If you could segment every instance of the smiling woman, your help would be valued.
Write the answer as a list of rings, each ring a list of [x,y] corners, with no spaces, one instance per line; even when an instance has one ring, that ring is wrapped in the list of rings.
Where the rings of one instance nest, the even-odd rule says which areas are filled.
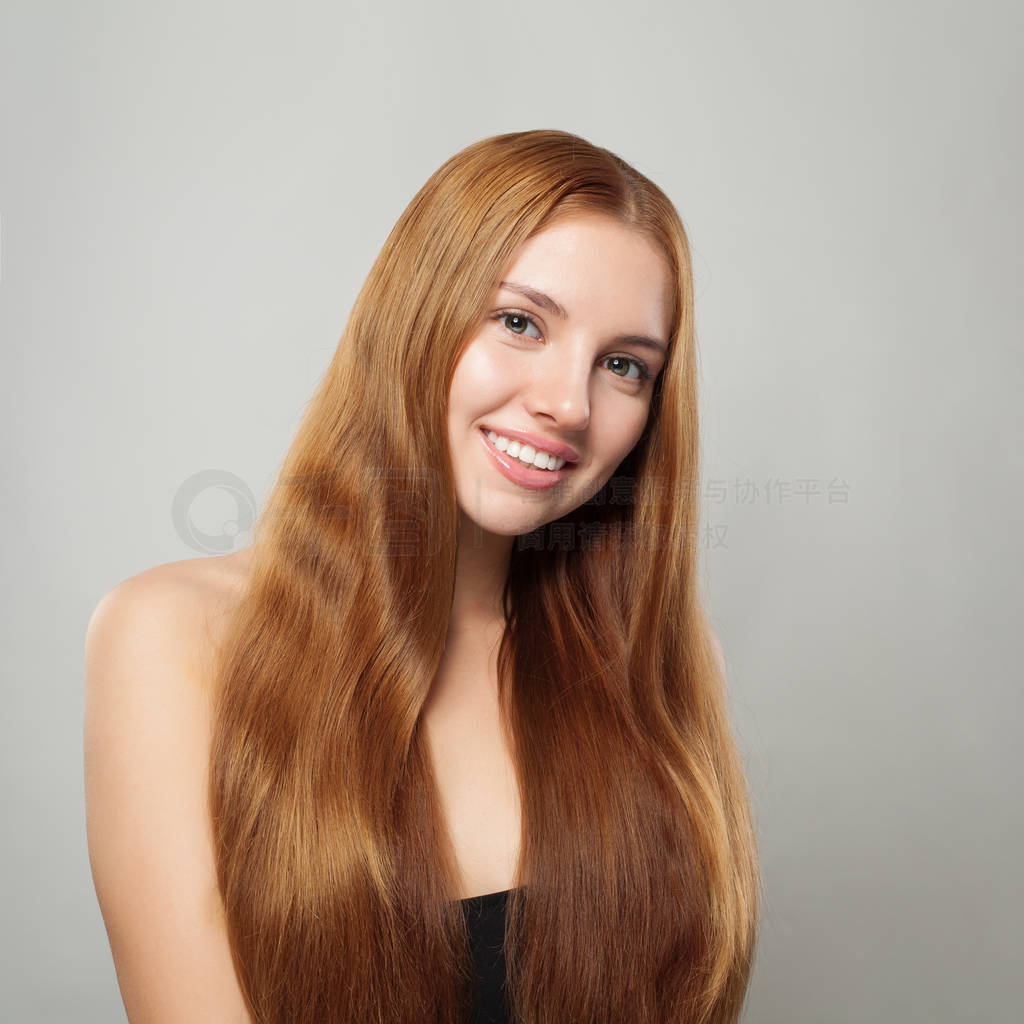
[[[455,155],[432,175],[398,220],[370,272],[245,553],[156,567],[114,588],[93,615],[87,650],[87,794],[92,867],[129,1015],[136,1022],[245,1019],[270,1024],[516,1020],[526,1024],[733,1024],[740,1014],[754,952],[759,894],[757,859],[745,782],[728,720],[722,658],[700,601],[698,551],[698,405],[689,246],[679,216],[661,189],[614,154],[563,131],[530,131],[486,138]]]
[[[508,535],[525,534],[564,515],[600,490],[636,443],[647,423],[656,377],[667,359],[666,344],[653,338],[669,336],[674,304],[671,264],[645,234],[606,214],[581,213],[553,218],[523,245],[507,274],[518,283],[502,280],[492,299],[495,306],[463,350],[453,376],[449,398],[449,436],[459,508],[472,510],[479,527]],[[544,492],[545,501],[523,502],[519,486]],[[489,466],[497,466],[514,486],[504,485]],[[567,460],[549,469],[549,455]],[[482,459],[478,434],[488,437]],[[502,305],[515,298],[522,304],[518,309]]]

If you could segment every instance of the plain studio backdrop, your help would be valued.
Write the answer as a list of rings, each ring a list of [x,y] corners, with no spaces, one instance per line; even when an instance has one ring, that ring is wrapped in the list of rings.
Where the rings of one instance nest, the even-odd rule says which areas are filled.
[[[6,0],[0,12],[0,314],[4,429],[3,808],[0,1018],[14,1022],[110,1023],[125,1020],[87,858],[82,783],[83,636],[98,598],[121,579],[163,562],[230,551],[245,538],[381,243],[412,195],[449,155],[484,136],[533,128],[565,128],[618,153],[660,184],[681,211],[695,254],[703,416],[703,555],[708,605],[725,651],[735,729],[749,774],[767,890],[759,950],[744,1017],[746,1024],[1005,1022],[1020,1020],[1022,803],[1020,755],[1021,473],[1021,5],[1012,3],[811,2],[400,4],[139,3]]]

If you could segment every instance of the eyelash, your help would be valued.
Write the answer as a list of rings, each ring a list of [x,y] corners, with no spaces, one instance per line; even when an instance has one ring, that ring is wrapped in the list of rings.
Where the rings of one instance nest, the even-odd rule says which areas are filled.
[[[514,309],[499,310],[492,318],[498,322],[511,334],[517,337],[525,336],[511,330],[502,322],[506,317],[515,316],[523,319],[540,331],[540,327],[532,316],[520,310]],[[620,358],[633,363],[637,366],[641,376],[634,380],[641,381],[651,380],[653,376],[644,362],[632,356],[610,356],[605,359]],[[624,380],[633,380],[633,378],[619,377]]]

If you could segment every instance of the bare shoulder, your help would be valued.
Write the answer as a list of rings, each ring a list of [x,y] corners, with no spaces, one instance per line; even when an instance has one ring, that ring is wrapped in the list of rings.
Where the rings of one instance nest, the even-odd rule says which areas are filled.
[[[238,985],[222,920],[208,816],[207,783],[212,719],[210,661],[232,608],[244,590],[248,558],[234,555],[167,563],[128,578],[108,591],[94,608],[86,634],[84,745],[87,837],[93,878],[126,1008],[132,1024],[208,1019],[242,1023],[250,1020]]]
[[[103,595],[92,613],[87,633],[87,661],[103,658],[113,644],[122,651],[129,647],[141,654],[148,652],[165,657],[172,656],[189,679],[207,689],[212,681],[208,677],[211,656],[220,642],[223,627],[244,590],[251,560],[251,549],[229,555],[188,559],[162,564],[125,579]]]

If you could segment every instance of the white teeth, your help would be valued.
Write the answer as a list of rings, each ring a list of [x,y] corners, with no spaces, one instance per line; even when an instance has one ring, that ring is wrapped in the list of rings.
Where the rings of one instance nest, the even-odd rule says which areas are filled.
[[[510,456],[517,458],[526,465],[541,469],[554,470],[562,468],[566,460],[515,440],[511,440],[498,434],[494,430],[489,430],[486,435],[491,442],[499,450],[505,452]]]

